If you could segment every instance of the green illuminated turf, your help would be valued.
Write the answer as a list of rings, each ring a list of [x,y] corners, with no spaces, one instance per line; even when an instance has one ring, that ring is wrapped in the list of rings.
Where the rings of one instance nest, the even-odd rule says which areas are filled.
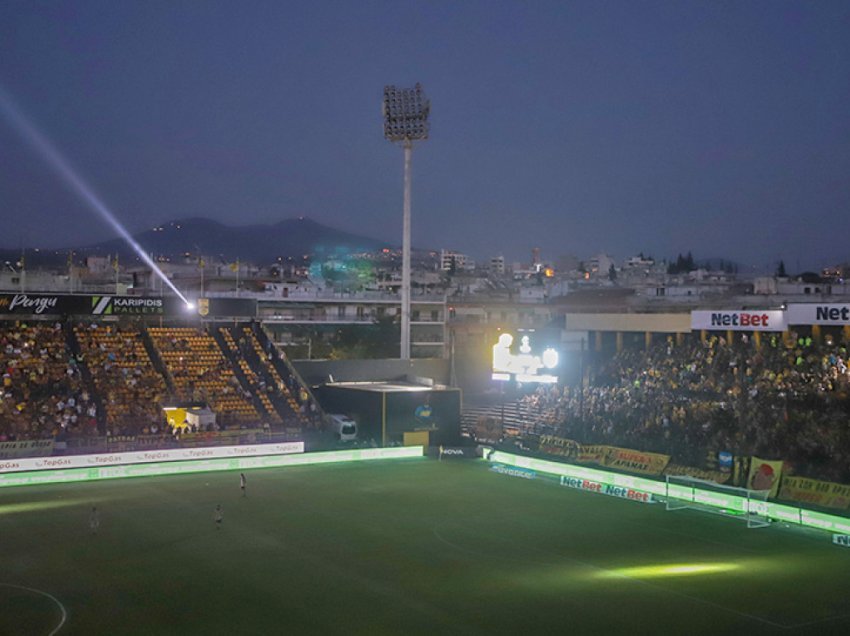
[[[692,511],[665,512],[662,505],[647,505],[493,473],[481,462],[435,461],[422,458],[369,464],[308,466],[248,471],[248,499],[240,498],[238,473],[216,473],[43,487],[12,488],[0,490],[0,582],[51,593],[67,610],[69,619],[59,634],[607,634],[842,633],[850,628],[846,592],[850,587],[850,550],[830,545],[828,535],[779,527],[749,530],[740,521]],[[60,608],[50,599],[21,589],[0,586],[0,634],[48,634],[61,619]],[[95,503],[102,512],[99,535],[89,535],[89,508]],[[224,505],[224,526],[217,532],[212,517],[216,502]]]

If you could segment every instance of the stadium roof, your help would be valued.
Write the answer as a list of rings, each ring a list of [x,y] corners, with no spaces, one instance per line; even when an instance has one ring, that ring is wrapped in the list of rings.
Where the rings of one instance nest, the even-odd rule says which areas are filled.
[[[435,389],[443,389],[446,387],[438,386],[434,387],[401,382],[388,382],[353,381],[349,382],[330,382],[325,385],[329,387],[346,388],[356,390],[372,391],[389,393],[412,392],[420,392],[431,391]]]

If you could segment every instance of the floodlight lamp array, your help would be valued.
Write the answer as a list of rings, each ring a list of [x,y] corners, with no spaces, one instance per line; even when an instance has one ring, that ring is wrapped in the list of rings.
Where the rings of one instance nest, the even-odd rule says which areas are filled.
[[[428,138],[429,130],[428,116],[430,111],[430,102],[425,95],[421,86],[418,82],[413,89],[400,89],[393,85],[385,86],[383,99],[384,135],[386,139],[393,142],[402,141],[424,140]]]

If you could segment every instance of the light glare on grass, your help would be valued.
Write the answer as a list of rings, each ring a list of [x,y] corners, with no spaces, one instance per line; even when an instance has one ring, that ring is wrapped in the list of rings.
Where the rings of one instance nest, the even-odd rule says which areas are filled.
[[[733,563],[688,563],[684,564],[674,564],[656,565],[614,569],[600,573],[599,576],[605,578],[620,577],[637,578],[650,578],[673,577],[704,575],[723,573],[739,569],[740,565]]]
[[[77,506],[81,506],[90,505],[99,500],[90,498],[84,499],[70,499],[39,501],[33,501],[17,503],[4,504],[0,504],[0,516],[22,513],[33,512],[38,512],[50,509]]]

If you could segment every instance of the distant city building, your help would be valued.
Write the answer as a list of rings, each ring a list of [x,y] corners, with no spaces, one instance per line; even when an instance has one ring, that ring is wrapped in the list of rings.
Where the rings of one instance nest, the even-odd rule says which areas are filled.
[[[588,272],[601,276],[607,276],[609,271],[612,266],[617,266],[613,258],[604,253],[601,253],[588,260],[586,268]]]
[[[504,256],[495,256],[490,259],[490,265],[489,269],[491,273],[501,275],[505,273],[505,261]]]
[[[450,250],[441,250],[440,263],[441,270],[446,272],[453,271],[469,270],[474,269],[474,261],[464,254]]]
[[[655,261],[653,258],[644,256],[643,254],[638,254],[640,255],[629,257],[624,263],[624,268],[633,269],[650,269],[655,265]]]

